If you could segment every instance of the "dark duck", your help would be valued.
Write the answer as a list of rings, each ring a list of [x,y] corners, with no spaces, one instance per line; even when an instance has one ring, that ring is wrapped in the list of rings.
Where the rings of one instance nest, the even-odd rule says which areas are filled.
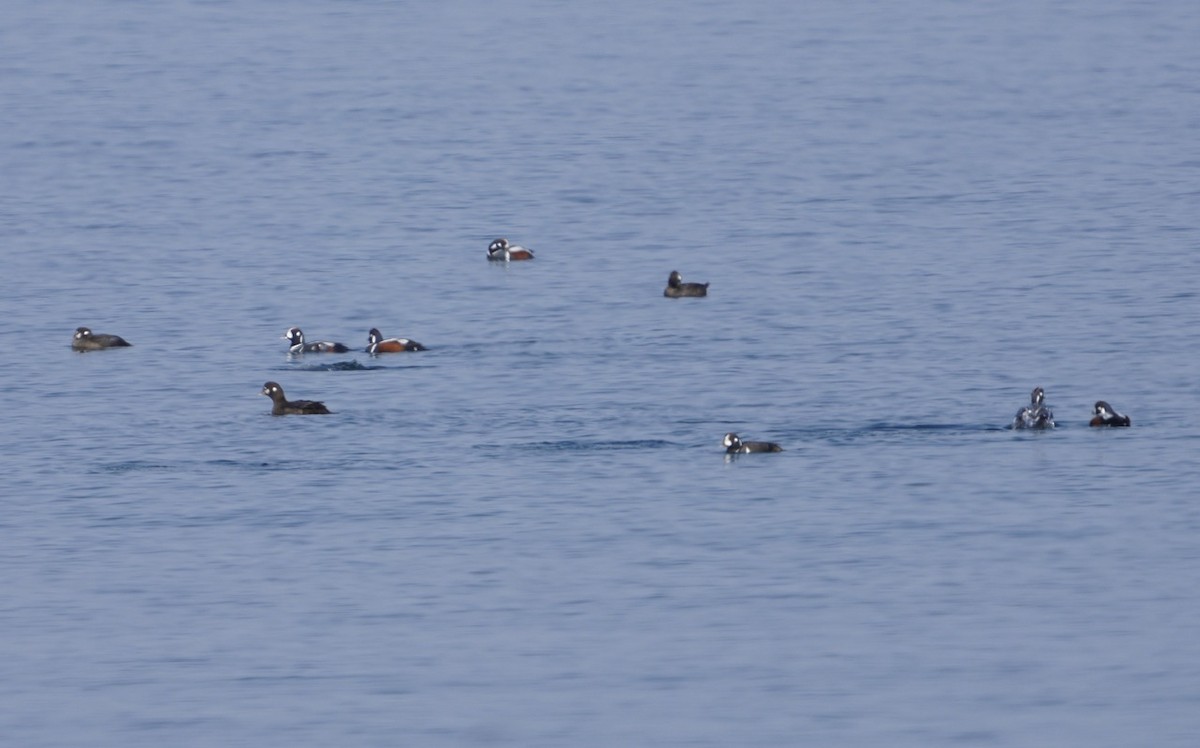
[[[683,282],[681,274],[677,271],[672,271],[669,276],[667,285],[664,291],[664,296],[670,298],[693,297],[703,297],[707,295],[707,289],[710,283],[705,283]]]
[[[94,333],[89,327],[78,327],[74,334],[71,348],[77,351],[88,351],[119,347],[128,347],[132,345],[118,335]]]
[[[273,403],[272,415],[330,414],[331,412],[321,401],[301,400],[288,401],[282,388],[277,382],[269,381],[263,385],[261,394],[270,397]]]
[[[737,434],[731,432],[724,435],[722,444],[725,446],[727,454],[734,454],[768,452],[780,452],[784,450],[780,445],[772,442],[750,441],[742,441]]]
[[[342,353],[350,351],[349,347],[339,342],[325,341],[305,342],[304,335],[301,329],[297,327],[290,327],[282,337],[290,342],[289,353],[296,354],[311,352],[321,352]]]
[[[1092,427],[1128,427],[1132,424],[1129,416],[1118,413],[1105,401],[1097,401],[1094,406],[1093,413],[1093,417],[1089,424]]]

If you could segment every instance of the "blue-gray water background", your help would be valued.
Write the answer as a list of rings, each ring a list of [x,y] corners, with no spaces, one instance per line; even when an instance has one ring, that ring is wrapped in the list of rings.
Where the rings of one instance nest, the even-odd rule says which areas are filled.
[[[1200,734],[1200,468],[1200,302],[1200,7],[1192,2],[608,2],[12,2],[0,26],[0,382],[4,484],[0,515],[0,744],[15,746],[616,746],[1194,746]],[[361,347],[371,326],[430,346],[414,356],[287,357],[280,335],[290,325]],[[1062,428],[1033,435],[1003,429],[1035,384],[1045,387]],[[337,412],[323,418],[273,418],[259,389],[268,378]],[[783,443],[786,452],[726,461],[718,441],[726,430]],[[77,325],[127,336],[134,348],[77,355],[67,347]],[[668,301],[660,293],[670,269],[712,285],[709,299]],[[483,259],[496,235],[534,247],[538,260],[506,267]],[[1106,432],[1085,428],[1096,398],[1133,415],[1134,429]]]

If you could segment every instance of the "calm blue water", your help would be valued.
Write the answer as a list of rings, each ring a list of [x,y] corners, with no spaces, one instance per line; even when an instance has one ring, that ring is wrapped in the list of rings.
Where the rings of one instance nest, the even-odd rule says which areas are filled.
[[[674,746],[1193,746],[1200,731],[1200,467],[1200,302],[1200,8],[1190,2],[680,3],[111,2],[13,1],[0,28],[0,388],[5,408],[0,558],[0,744],[18,746]],[[429,345],[422,355],[287,357],[281,335],[288,326],[362,347],[370,326]],[[1061,427],[1050,434],[1004,429],[1035,384],[1045,387]],[[271,378],[293,397],[325,400],[335,416],[273,418],[259,388]],[[725,460],[719,441],[726,430],[783,443],[785,453]],[[75,355],[69,337],[79,324],[128,337],[134,348]],[[505,268],[483,258],[496,235],[533,247],[539,259]],[[670,269],[712,285],[706,300],[666,300],[660,295]],[[1135,428],[1102,433],[1085,427],[1096,398],[1132,415]]]

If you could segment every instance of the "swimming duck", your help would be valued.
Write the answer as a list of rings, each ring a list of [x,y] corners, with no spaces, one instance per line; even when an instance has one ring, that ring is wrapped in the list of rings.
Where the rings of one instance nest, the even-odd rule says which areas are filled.
[[[1043,388],[1039,386],[1032,390],[1030,398],[1030,405],[1021,408],[1015,416],[1012,425],[1012,429],[1046,429],[1055,427],[1052,411],[1044,404],[1045,396]]]
[[[87,327],[78,327],[74,334],[71,347],[77,351],[88,351],[119,347],[128,347],[132,345],[120,336],[108,334],[97,334]]]
[[[513,245],[505,238],[498,238],[490,243],[488,250],[488,260],[493,261],[507,261],[530,260],[534,258],[533,251],[518,245]]]
[[[277,416],[292,414],[327,414],[331,413],[323,403],[318,401],[302,400],[288,401],[281,386],[277,382],[269,381],[263,385],[261,394],[270,397],[273,402],[272,414]]]
[[[678,271],[672,271],[669,276],[667,286],[664,291],[664,296],[670,298],[693,297],[703,297],[707,295],[707,289],[710,283],[683,283],[682,276]]]
[[[731,432],[724,435],[722,444],[726,447],[726,454],[732,454],[762,452],[779,452],[783,451],[781,446],[772,442],[748,441],[742,441],[736,433]]]
[[[380,353],[397,352],[422,351],[426,350],[425,346],[415,341],[405,338],[393,338],[383,339],[380,332],[377,328],[373,328],[369,331],[368,344],[366,352],[373,355]]]
[[[1127,415],[1119,414],[1105,401],[1097,401],[1094,406],[1094,416],[1088,424],[1093,427],[1129,427],[1131,424],[1131,420]]]
[[[341,343],[328,341],[320,341],[305,343],[303,332],[297,327],[290,327],[282,337],[290,342],[289,353],[294,354],[309,352],[323,352],[342,353],[350,351],[349,347]]]

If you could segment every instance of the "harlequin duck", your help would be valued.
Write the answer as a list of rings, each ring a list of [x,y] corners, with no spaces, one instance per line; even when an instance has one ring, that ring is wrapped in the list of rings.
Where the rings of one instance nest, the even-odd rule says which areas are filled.
[[[1055,427],[1052,411],[1044,403],[1045,396],[1043,388],[1039,386],[1032,390],[1030,398],[1030,405],[1021,408],[1015,416],[1012,425],[1012,429],[1046,429]]]
[[[327,414],[331,413],[322,402],[305,400],[288,401],[281,386],[273,381],[269,381],[264,384],[261,394],[270,397],[273,402],[272,415],[303,414]]]
[[[707,295],[707,289],[710,283],[683,283],[681,274],[677,271],[672,271],[669,276],[668,283],[663,295],[670,298],[691,297],[703,297]]]
[[[1097,401],[1094,406],[1094,416],[1088,424],[1093,427],[1129,427],[1131,424],[1131,419],[1126,415],[1118,414],[1106,401]]]
[[[321,341],[305,343],[303,334],[300,328],[293,327],[286,331],[282,338],[288,340],[290,344],[289,353],[296,354],[308,352],[322,352],[343,353],[351,350],[347,346],[341,343],[326,341]]]
[[[507,261],[530,260],[534,258],[533,251],[518,245],[512,245],[506,238],[498,238],[490,243],[488,250],[488,260],[493,261]]]
[[[374,355],[379,353],[396,352],[422,351],[426,350],[425,346],[415,341],[405,338],[393,338],[383,339],[380,331],[376,328],[372,328],[369,332],[368,340],[369,344],[366,349],[367,353]]]
[[[87,327],[78,327],[74,334],[71,347],[77,351],[85,351],[98,350],[117,347],[128,347],[132,345],[119,336],[108,334],[97,334]]]
[[[779,445],[773,442],[743,441],[739,438],[737,434],[732,432],[726,434],[723,439],[723,444],[726,448],[726,454],[732,454],[762,452],[780,452],[784,449]]]

